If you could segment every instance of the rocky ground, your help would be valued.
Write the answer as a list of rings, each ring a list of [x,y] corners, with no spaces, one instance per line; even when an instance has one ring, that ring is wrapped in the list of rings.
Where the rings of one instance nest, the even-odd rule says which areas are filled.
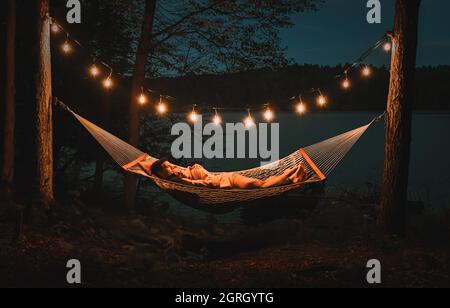
[[[438,220],[416,215],[411,218],[412,225],[406,238],[385,237],[378,232],[374,224],[374,204],[358,202],[326,201],[306,220],[286,219],[251,227],[243,225],[223,226],[214,219],[202,224],[195,224],[188,220],[175,217],[161,207],[145,215],[88,207],[78,199],[62,206],[53,216],[51,225],[33,227],[25,224],[19,238],[15,239],[16,227],[5,213],[0,221],[0,287],[66,287],[66,262],[70,259],[77,259],[81,261],[83,273],[83,287],[366,287],[366,262],[371,259],[379,259],[383,266],[383,287],[450,287],[450,227],[441,215]]]

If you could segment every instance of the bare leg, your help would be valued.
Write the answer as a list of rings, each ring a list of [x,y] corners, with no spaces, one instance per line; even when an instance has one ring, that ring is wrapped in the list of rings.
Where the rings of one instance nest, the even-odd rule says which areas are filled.
[[[298,167],[295,167],[288,170],[283,174],[279,176],[275,176],[268,179],[264,180],[253,179],[239,175],[235,175],[233,182],[235,188],[244,189],[267,188],[284,184],[294,173],[298,171]]]

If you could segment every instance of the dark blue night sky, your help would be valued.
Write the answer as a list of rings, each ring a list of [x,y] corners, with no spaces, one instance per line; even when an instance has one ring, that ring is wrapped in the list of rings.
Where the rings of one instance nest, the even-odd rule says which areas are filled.
[[[395,0],[381,0],[383,12],[381,25],[371,25],[367,23],[366,18],[367,13],[366,0],[326,0],[319,12],[308,12],[295,16],[294,20],[296,24],[294,28],[282,31],[281,35],[283,42],[288,48],[288,55],[301,64],[306,63],[326,65],[332,65],[350,62],[357,58],[360,53],[375,42],[388,30],[393,28]],[[431,65],[450,64],[450,0],[422,0],[418,56],[418,66]],[[368,61],[374,64],[379,65],[389,64],[389,58],[381,52],[374,54]]]

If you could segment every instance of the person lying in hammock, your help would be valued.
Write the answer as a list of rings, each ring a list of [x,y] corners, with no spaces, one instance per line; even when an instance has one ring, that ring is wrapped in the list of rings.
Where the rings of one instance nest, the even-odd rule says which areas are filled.
[[[164,179],[196,186],[226,189],[250,189],[267,188],[289,184],[295,184],[305,182],[308,178],[308,173],[303,163],[299,166],[287,170],[281,175],[271,177],[265,180],[261,180],[253,178],[246,177],[236,173],[228,173],[214,174],[209,172],[202,166],[197,164],[184,169],[172,164],[166,159],[161,159],[152,164],[149,171],[154,175]]]

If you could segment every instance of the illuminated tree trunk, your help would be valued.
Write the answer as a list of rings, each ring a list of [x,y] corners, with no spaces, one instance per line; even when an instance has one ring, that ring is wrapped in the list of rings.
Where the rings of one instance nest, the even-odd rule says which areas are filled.
[[[36,176],[34,189],[34,199],[44,208],[48,209],[54,201],[53,188],[53,136],[52,113],[52,88],[51,65],[50,32],[50,22],[48,17],[49,11],[49,0],[34,0],[37,1],[38,18],[36,28],[37,41],[35,61],[36,61],[35,90],[36,107],[35,114],[35,138],[36,156]]]
[[[141,88],[144,84],[145,78],[146,67],[148,63],[148,57],[151,50],[151,43],[154,19],[157,0],[147,0],[143,25],[135,62],[132,83],[132,91],[130,103],[129,118],[129,143],[135,147],[139,147],[140,131],[140,124],[139,109],[140,107],[137,103],[137,99],[141,92]],[[126,174],[124,183],[125,187],[125,208],[134,208],[136,199],[137,185],[136,177],[130,174]]]
[[[7,0],[6,39],[6,49],[5,66],[6,75],[5,98],[3,133],[3,141],[2,150],[3,150],[1,170],[1,195],[8,201],[12,200],[14,174],[15,148],[14,140],[15,124],[15,46],[16,24],[16,5],[15,0]]]
[[[396,7],[395,27],[392,36],[392,54],[390,87],[387,108],[387,128],[385,150],[384,178],[381,202],[380,222],[387,232],[393,234],[404,234],[406,219],[406,207],[409,171],[413,97],[418,35],[418,27],[419,11],[421,0],[397,0]]]

